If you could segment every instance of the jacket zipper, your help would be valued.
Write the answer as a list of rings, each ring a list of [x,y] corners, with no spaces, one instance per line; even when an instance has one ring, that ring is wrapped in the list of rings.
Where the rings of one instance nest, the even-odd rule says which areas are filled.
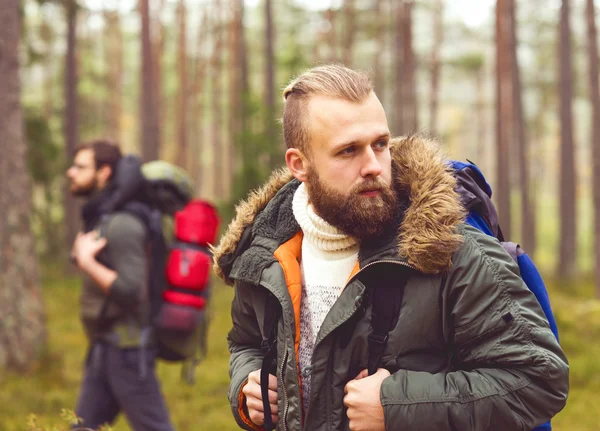
[[[286,344],[285,353],[282,361],[279,373],[281,377],[281,383],[284,396],[284,404],[283,417],[280,418],[283,424],[284,430],[286,431],[288,430],[286,421],[287,415],[289,408],[289,399],[286,388],[284,372],[286,363],[288,359],[288,349]],[[285,322],[283,316],[283,305],[278,297],[275,293],[275,289],[270,285],[263,283],[262,286],[267,290],[273,294],[278,300],[282,309],[282,314],[280,317],[284,331],[284,335],[283,339],[286,340],[287,339],[285,331]],[[279,321],[274,324],[278,325]]]
[[[284,374],[285,365],[287,361],[288,357],[288,350],[286,345],[285,354],[281,366],[280,373],[282,382],[282,386],[284,395],[284,408],[282,420],[284,429],[287,431],[287,422],[286,420],[289,406],[289,402],[285,383]]]

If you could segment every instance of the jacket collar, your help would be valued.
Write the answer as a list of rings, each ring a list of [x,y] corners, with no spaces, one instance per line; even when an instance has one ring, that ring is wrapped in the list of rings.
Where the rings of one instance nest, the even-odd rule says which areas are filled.
[[[361,247],[361,253],[366,252],[375,255],[381,246],[386,250],[423,273],[438,274],[450,268],[452,255],[461,245],[462,239],[456,227],[464,221],[465,214],[456,191],[456,180],[446,162],[446,158],[437,142],[419,135],[392,139],[391,143],[393,186],[409,199],[403,220],[388,243],[376,247]],[[214,269],[217,275],[231,284],[230,274],[234,261],[253,245],[263,249],[253,259],[269,259],[276,247],[291,238],[300,229],[292,213],[292,197],[299,184],[285,167],[274,172],[264,186],[250,193],[248,199],[237,206],[236,215],[217,246],[213,248],[214,258]]]

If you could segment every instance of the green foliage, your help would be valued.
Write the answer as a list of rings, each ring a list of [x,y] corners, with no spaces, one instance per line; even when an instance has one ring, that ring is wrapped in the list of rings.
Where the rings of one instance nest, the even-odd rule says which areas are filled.
[[[28,146],[28,166],[31,177],[35,183],[46,184],[51,182],[62,173],[64,163],[60,149],[54,140],[48,120],[36,109],[27,107],[25,110],[25,133]]]
[[[232,197],[229,203],[220,207],[220,213],[224,221],[231,219],[233,216],[233,206],[241,200],[246,198],[248,191],[257,188],[267,179],[271,172],[268,161],[273,154],[272,144],[269,143],[262,127],[256,127],[247,121],[241,135],[234,139],[236,151],[240,154],[240,160],[244,161],[239,171],[235,174],[232,189]],[[244,98],[244,102],[246,118],[251,118],[261,116],[262,102],[257,98],[247,94]]]
[[[461,70],[469,72],[476,72],[481,70],[485,64],[485,59],[483,53],[475,52],[471,52],[463,55],[452,59],[447,62],[447,64]]]

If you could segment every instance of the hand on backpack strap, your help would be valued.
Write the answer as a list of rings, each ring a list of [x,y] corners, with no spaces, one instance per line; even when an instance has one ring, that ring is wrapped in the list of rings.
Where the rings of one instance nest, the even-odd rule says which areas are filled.
[[[243,387],[242,391],[246,397],[246,404],[250,418],[255,424],[260,426],[264,424],[264,408],[261,394],[260,377],[260,369],[249,373],[247,384]],[[269,377],[269,400],[273,424],[278,423],[278,405],[277,380],[275,376],[270,374]]]
[[[71,253],[71,257],[78,267],[81,268],[94,259],[102,249],[106,246],[107,242],[105,238],[101,238],[96,230],[86,233],[78,233],[74,242]]]
[[[349,429],[353,431],[361,431],[365,430],[374,431],[385,431],[384,411],[380,399],[380,391],[383,380],[391,375],[389,371],[380,367],[375,374],[369,376],[367,368],[360,372],[355,379],[347,383],[345,387],[345,391],[344,404],[347,408],[347,416],[349,420]]]

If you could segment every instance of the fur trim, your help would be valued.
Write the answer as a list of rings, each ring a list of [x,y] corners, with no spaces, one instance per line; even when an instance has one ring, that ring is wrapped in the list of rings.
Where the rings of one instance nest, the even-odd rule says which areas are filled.
[[[464,220],[466,215],[456,190],[457,182],[446,163],[447,159],[438,143],[421,135],[392,139],[392,166],[396,187],[406,192],[409,197],[410,204],[407,209],[397,237],[397,243],[400,256],[406,258],[409,263],[424,273],[435,274],[450,268],[452,256],[462,243],[462,237],[456,229]]]
[[[464,220],[466,214],[456,191],[457,182],[446,162],[447,158],[437,142],[422,135],[415,135],[407,137],[395,138],[390,142],[392,158],[392,174],[396,188],[409,196],[410,202],[397,235],[398,254],[423,273],[437,274],[450,268],[452,256],[462,244],[462,238],[457,228]],[[252,224],[257,216],[277,193],[282,188],[294,178],[286,167],[274,172],[263,187],[250,193],[248,199],[237,206],[235,219],[229,225],[218,246],[212,249],[214,257],[214,271],[221,278],[228,281],[219,263],[224,256],[233,255],[245,228]]]
[[[236,216],[228,226],[218,245],[210,248],[213,254],[213,269],[219,278],[226,280],[226,278],[219,263],[220,259],[224,256],[235,252],[237,245],[246,227],[253,223],[257,214],[264,209],[269,202],[283,186],[292,180],[293,176],[286,166],[273,172],[265,185],[258,189],[252,190],[247,199],[236,206]]]

